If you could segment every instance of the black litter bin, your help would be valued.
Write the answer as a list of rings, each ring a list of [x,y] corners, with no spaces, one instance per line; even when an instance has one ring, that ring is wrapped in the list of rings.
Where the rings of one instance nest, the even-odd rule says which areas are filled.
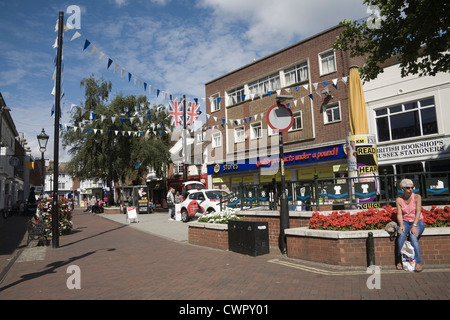
[[[229,250],[238,253],[254,256],[262,255],[269,253],[269,243],[268,222],[247,221],[231,220],[228,223],[228,238]]]

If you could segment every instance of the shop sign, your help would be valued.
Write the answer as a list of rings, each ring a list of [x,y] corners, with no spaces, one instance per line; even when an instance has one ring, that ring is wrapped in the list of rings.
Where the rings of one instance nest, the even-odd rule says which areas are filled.
[[[399,158],[415,156],[427,156],[439,153],[445,152],[447,145],[444,139],[433,139],[433,140],[410,142],[411,143],[404,143],[386,146],[378,146],[377,151],[378,159],[382,160]]]
[[[344,150],[344,145],[338,145],[324,148],[316,149],[285,154],[284,161],[284,165],[294,165],[318,162],[341,159],[345,159],[346,157]],[[236,163],[231,163],[217,164],[208,166],[208,175],[216,174],[237,172],[251,170],[256,170],[262,168],[267,168],[279,166],[280,161],[280,157],[272,156],[274,157],[259,158],[259,160],[255,159],[247,159],[244,161],[240,161]]]

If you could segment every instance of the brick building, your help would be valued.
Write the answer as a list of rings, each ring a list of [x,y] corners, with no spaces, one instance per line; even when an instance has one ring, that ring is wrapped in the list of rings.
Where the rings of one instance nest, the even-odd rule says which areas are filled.
[[[351,58],[347,52],[333,50],[332,46],[342,29],[336,26],[206,83],[206,105],[205,160],[208,166],[209,187],[231,189],[242,183],[259,185],[271,183],[274,178],[280,182],[280,173],[278,169],[279,153],[278,132],[268,126],[266,113],[270,107],[276,103],[276,95],[291,95],[292,99],[283,102],[294,114],[293,128],[283,134],[286,181],[301,184],[310,184],[315,172],[321,177],[333,178],[345,175],[347,171],[344,143],[350,131],[348,112],[348,79],[350,66],[362,64],[363,60]]]

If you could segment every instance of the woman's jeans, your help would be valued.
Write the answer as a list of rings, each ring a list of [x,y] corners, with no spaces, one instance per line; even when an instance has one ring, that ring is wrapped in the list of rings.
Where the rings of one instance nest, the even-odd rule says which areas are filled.
[[[410,234],[410,231],[413,225],[413,222],[411,222],[403,221],[404,231],[404,232],[398,234],[398,256],[401,257],[401,250],[406,240],[408,235],[409,235],[409,240],[414,249],[415,254],[416,264],[422,264],[419,244],[418,239],[423,232],[425,228],[425,226],[423,220],[419,220],[417,227],[418,234],[418,238],[411,232]]]

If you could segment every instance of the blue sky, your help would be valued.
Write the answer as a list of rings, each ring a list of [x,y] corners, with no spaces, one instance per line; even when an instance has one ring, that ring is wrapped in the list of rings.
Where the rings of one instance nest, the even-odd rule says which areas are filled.
[[[73,14],[65,12],[70,5],[77,5],[81,10],[81,20],[80,29],[67,31],[64,36],[64,96],[61,123],[69,123],[71,104],[81,105],[85,91],[79,85],[81,80],[92,75],[112,82],[112,95],[146,94],[152,104],[169,103],[162,96],[158,97],[129,81],[127,76],[121,77],[120,69],[114,74],[114,64],[107,70],[108,57],[138,79],[146,82],[153,87],[180,97],[184,94],[189,98],[205,98],[205,83],[227,73],[333,26],[345,19],[359,19],[370,15],[361,0],[323,0],[319,1],[291,0],[99,0],[92,1],[30,0],[0,1],[0,91],[9,107],[18,131],[24,133],[34,156],[41,158],[36,137],[44,127],[50,138],[45,157],[53,160],[53,132],[54,120],[50,113],[55,100],[51,94],[54,84],[52,80],[56,50],[52,47],[57,35],[54,30],[59,11],[64,11],[66,21]],[[61,149],[59,161],[67,161],[69,156]],[[87,38],[92,44],[83,52],[83,46]],[[82,36],[70,42],[76,31]],[[99,49],[91,55],[93,46]],[[206,108],[202,100],[202,112]],[[101,51],[105,56],[99,60]]]

